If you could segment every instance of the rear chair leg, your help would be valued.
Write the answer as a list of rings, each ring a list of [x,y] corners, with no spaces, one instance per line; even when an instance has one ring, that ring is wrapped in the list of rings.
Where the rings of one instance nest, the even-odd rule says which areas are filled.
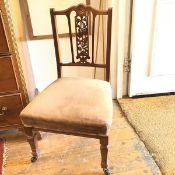
[[[38,148],[37,141],[37,133],[36,135],[33,131],[33,128],[29,127],[24,127],[24,130],[27,137],[27,141],[29,142],[32,152],[32,156],[31,161],[32,163],[36,161],[38,157],[38,153],[37,152]]]
[[[40,132],[39,131],[35,131],[35,132],[34,136],[36,133],[36,136],[38,140],[42,140],[42,137]]]
[[[108,157],[107,159],[108,155],[108,136],[104,137],[101,137],[100,140],[101,147],[100,145],[101,155],[101,166],[103,170],[105,175],[111,175],[111,173],[108,167]]]

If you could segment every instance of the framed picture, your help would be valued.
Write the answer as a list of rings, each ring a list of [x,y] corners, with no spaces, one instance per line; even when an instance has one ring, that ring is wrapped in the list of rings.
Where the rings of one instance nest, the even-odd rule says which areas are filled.
[[[50,16],[50,8],[55,8],[55,10],[62,10],[66,9],[71,6],[81,3],[88,5],[90,4],[90,0],[64,0],[66,1],[60,0],[20,0],[21,5],[23,9],[25,15],[27,26],[29,37],[32,40],[44,39],[48,39],[52,38],[52,32]],[[64,37],[68,36],[67,20],[65,16],[61,16],[57,22],[59,27],[58,28],[59,37]],[[73,32],[75,31],[73,28]],[[72,17],[73,19],[73,14]]]

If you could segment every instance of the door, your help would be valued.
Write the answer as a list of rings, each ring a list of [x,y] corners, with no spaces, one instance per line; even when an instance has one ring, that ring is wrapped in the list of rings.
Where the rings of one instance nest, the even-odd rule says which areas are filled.
[[[131,60],[131,67],[129,85],[129,97],[140,95],[153,94],[160,93],[175,92],[175,43],[174,45],[175,37],[175,1],[173,0],[133,0],[133,11],[131,47],[131,54],[130,52]]]

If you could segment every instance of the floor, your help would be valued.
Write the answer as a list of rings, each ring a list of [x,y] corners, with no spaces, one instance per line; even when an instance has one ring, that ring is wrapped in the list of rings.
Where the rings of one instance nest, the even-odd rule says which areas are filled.
[[[8,157],[6,161],[5,175],[62,175],[103,175],[102,171],[100,167],[100,159],[99,144],[98,140],[92,139],[83,138],[72,136],[59,135],[59,134],[42,133],[43,138],[39,143],[40,153],[40,157],[37,162],[32,164],[30,161],[30,150],[29,146],[25,140],[24,135],[17,133],[19,134],[5,134],[6,141],[6,145],[8,150]],[[113,175],[161,175],[160,171],[145,147],[133,130],[127,122],[116,103],[114,105],[114,119],[112,127],[110,134],[109,157],[109,163],[111,170],[112,168]]]

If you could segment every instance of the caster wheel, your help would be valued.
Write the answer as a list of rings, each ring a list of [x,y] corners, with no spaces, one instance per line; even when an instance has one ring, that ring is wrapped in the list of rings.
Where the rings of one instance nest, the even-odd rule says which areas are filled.
[[[112,174],[110,170],[111,169],[105,168],[103,169],[104,175],[111,175]]]
[[[31,159],[31,162],[33,163],[39,158],[37,156],[33,156]]]

